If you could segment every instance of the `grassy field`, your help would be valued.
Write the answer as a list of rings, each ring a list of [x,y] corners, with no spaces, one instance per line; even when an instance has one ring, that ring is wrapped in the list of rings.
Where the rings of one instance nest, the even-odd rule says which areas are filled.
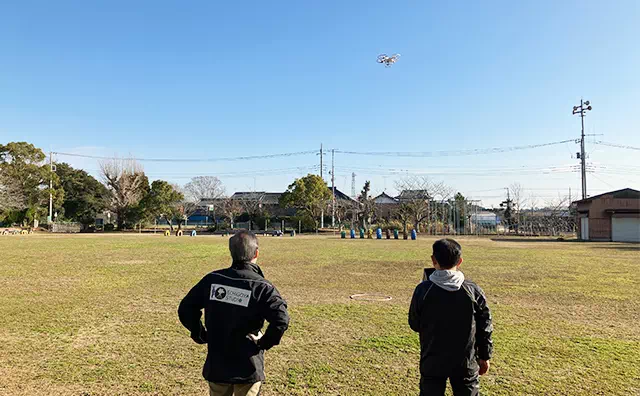
[[[145,235],[69,236],[0,236],[0,395],[207,395],[200,372],[206,349],[193,343],[177,320],[176,307],[189,288],[209,271],[229,265],[226,237],[177,238]],[[464,273],[484,288],[494,315],[495,354],[490,373],[481,379],[482,392],[488,395],[640,395],[640,246],[604,243],[516,242],[463,238]],[[430,253],[431,238],[414,241],[343,240],[325,237],[261,238],[261,266],[289,303],[292,321],[281,345],[266,353],[267,379],[263,394],[404,395],[417,394],[419,348],[418,337],[409,329],[406,317],[410,298]],[[350,301],[352,293],[381,293],[394,297],[390,302]]]

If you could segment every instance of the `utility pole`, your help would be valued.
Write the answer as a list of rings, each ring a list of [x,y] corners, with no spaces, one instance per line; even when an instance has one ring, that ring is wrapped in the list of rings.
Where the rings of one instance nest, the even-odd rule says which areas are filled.
[[[322,179],[323,177],[323,146],[321,142],[320,153],[320,175]]]
[[[582,192],[582,199],[587,199],[586,170],[586,163],[585,142],[584,119],[587,111],[591,111],[592,107],[589,101],[584,102],[581,98],[580,106],[573,106],[573,115],[579,114],[581,118],[581,150],[579,154],[578,152],[578,157],[581,161],[581,170]]]
[[[334,149],[331,150],[332,160],[331,180],[332,184],[332,228],[335,228],[335,207],[336,203],[335,192],[335,177],[334,156]]]
[[[320,175],[322,180],[323,178],[323,183],[324,185],[323,172],[323,146],[321,142],[320,153]],[[320,228],[324,228],[324,209],[321,210]]]
[[[50,175],[49,192],[50,190],[49,199],[49,207],[48,224],[52,224],[53,214],[53,207],[52,186],[53,164],[52,157],[52,153],[50,150],[50,157],[49,155],[50,165]]]

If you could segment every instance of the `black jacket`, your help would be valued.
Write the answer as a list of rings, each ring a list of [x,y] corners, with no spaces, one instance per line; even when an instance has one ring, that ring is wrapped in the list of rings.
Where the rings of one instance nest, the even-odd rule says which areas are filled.
[[[473,282],[466,280],[458,291],[446,291],[427,279],[416,287],[410,307],[409,316],[409,326],[420,335],[421,354],[420,371],[423,376],[438,377],[467,377],[476,376],[478,371],[477,359],[490,360],[493,347],[491,335],[493,330],[491,315],[483,291]]]
[[[264,351],[278,344],[288,326],[289,320],[286,303],[272,284],[264,278],[261,270],[257,265],[249,263],[234,263],[231,268],[211,272],[192,288],[180,304],[178,312],[181,323],[189,330],[194,341],[208,344],[208,352],[202,375],[207,381],[234,384],[254,383],[264,380]],[[265,320],[270,324],[257,345],[247,337],[250,333],[256,335],[262,329]],[[205,328],[201,322],[201,309],[205,310]]]

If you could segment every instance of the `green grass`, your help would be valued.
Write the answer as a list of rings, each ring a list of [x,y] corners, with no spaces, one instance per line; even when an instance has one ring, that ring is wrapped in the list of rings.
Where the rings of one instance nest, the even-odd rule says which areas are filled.
[[[193,343],[178,321],[176,311],[180,299],[206,272],[229,265],[225,237],[171,237],[117,234],[101,236],[47,236],[39,235],[0,237],[0,395],[205,395],[207,387],[200,374],[206,348]],[[640,246],[606,243],[502,242],[480,239],[462,239],[465,274],[485,289],[495,318],[495,355],[489,375],[482,377],[481,388],[486,395],[595,395],[640,395]],[[406,323],[408,303],[428,257],[433,239],[410,241],[343,240],[323,237],[270,238],[261,238],[261,267],[288,301],[292,320],[281,345],[266,353],[267,379],[263,394],[417,395],[419,342]],[[353,301],[350,294],[379,292],[393,297],[389,302]]]

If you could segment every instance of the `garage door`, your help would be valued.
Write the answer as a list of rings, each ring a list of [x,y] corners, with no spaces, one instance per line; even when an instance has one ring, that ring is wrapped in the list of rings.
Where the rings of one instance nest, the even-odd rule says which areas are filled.
[[[612,217],[612,240],[619,242],[640,242],[640,218],[620,218]]]

